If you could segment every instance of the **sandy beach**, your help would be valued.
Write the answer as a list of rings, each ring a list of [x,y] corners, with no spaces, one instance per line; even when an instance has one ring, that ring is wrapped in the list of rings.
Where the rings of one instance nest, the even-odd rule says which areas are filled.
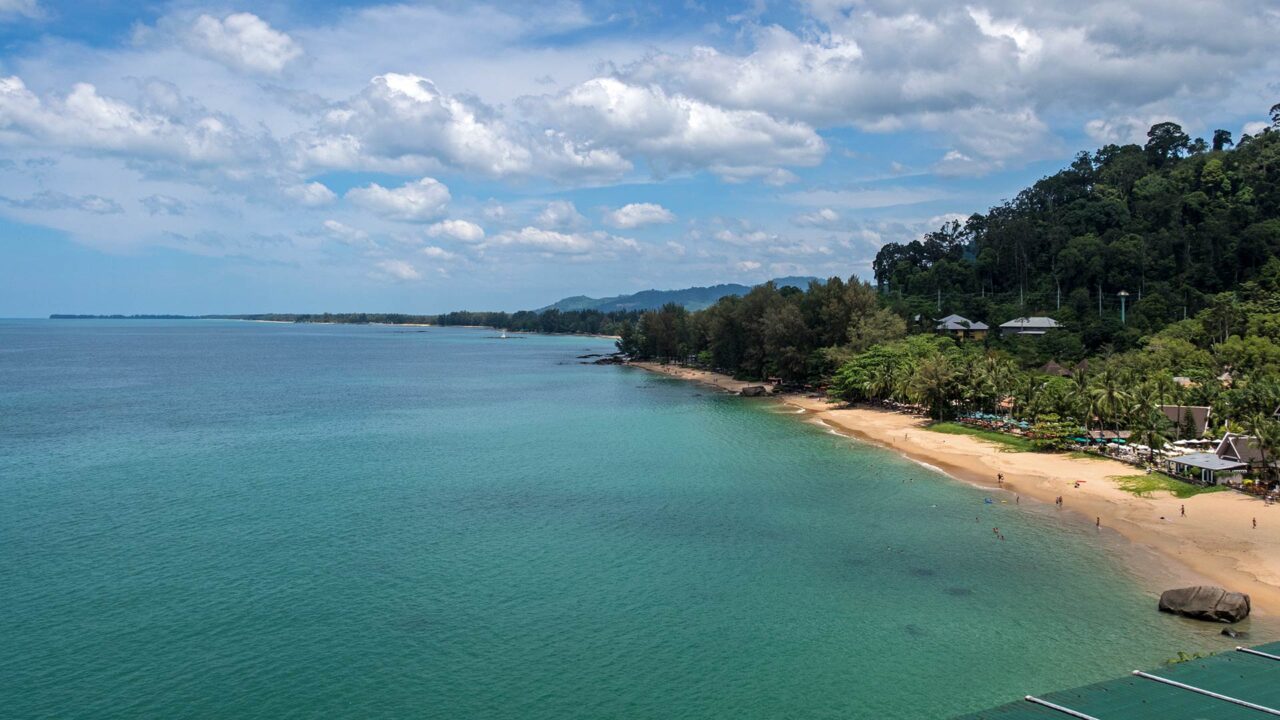
[[[1236,492],[1206,493],[1182,500],[1162,491],[1142,498],[1120,489],[1112,478],[1141,473],[1139,469],[1114,460],[1072,457],[1061,453],[1009,452],[995,444],[973,437],[932,432],[925,428],[927,421],[917,416],[873,408],[842,406],[820,398],[783,394],[772,399],[807,411],[796,417],[823,422],[842,433],[892,449],[912,459],[934,466],[959,480],[1020,496],[1021,501],[1051,504],[1062,495],[1064,511],[1093,526],[1100,519],[1102,532],[1113,531],[1165,561],[1158,571],[1136,568],[1154,592],[1178,585],[1209,582],[1251,595],[1254,613],[1271,625],[1280,619],[1280,509]],[[637,367],[686,380],[702,382],[732,393],[752,384],[714,373],[653,363],[631,363]],[[1003,488],[997,484],[997,474],[1004,474]],[[1185,505],[1186,517],[1179,511]]]

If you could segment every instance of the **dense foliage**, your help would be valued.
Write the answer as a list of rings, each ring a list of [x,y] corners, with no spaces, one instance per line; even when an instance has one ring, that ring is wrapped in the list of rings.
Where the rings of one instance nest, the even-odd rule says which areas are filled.
[[[833,278],[802,290],[764,285],[695,313],[671,304],[621,326],[619,348],[634,357],[694,363],[743,377],[829,385],[830,394],[851,401],[895,402],[919,406],[938,419],[967,411],[1008,412],[1035,424],[1032,436],[1061,437],[1070,428],[1130,429],[1138,442],[1155,447],[1170,439],[1196,434],[1190,419],[1171,423],[1159,405],[1211,405],[1216,428],[1223,424],[1258,435],[1266,452],[1280,457],[1280,426],[1272,418],[1280,402],[1280,132],[1269,130],[1232,146],[1229,132],[1215,132],[1213,145],[1188,138],[1177,125],[1166,123],[1152,127],[1146,146],[1111,146],[1077,157],[1068,169],[1043,179],[1009,202],[906,244],[886,244],[875,260],[876,285]],[[998,329],[986,338],[962,341],[933,333],[936,319],[955,312]],[[1052,316],[1064,325],[1042,336],[999,335],[999,323],[1031,314]],[[1120,291],[1128,292],[1122,315]]]
[[[915,242],[884,245],[874,261],[875,277],[889,304],[904,316],[956,313],[994,325],[1027,314],[1048,314],[1067,324],[1068,332],[1059,334],[1052,354],[1075,361],[1109,345],[1119,350],[1137,347],[1142,337],[1211,306],[1216,296],[1260,275],[1268,260],[1280,253],[1280,132],[1268,131],[1232,147],[1230,132],[1216,131],[1212,145],[1189,137],[1174,123],[1153,125],[1146,145],[1107,146],[1091,154],[1082,152],[1069,167],[1032,185],[1011,200],[960,223],[951,223]],[[1125,325],[1121,321],[1119,292],[1128,292]]]

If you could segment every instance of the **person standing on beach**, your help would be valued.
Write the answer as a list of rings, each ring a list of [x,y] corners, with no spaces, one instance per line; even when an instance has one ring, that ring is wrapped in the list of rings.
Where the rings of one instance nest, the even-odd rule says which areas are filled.
[[[1256,516],[1252,520],[1252,526],[1256,531],[1257,525]]]
[[[1096,528],[1099,529],[1100,529],[1100,517],[1099,515],[1096,519]]]
[[[1180,506],[1180,511],[1181,517],[1186,517],[1185,506],[1185,504],[1184,504]]]

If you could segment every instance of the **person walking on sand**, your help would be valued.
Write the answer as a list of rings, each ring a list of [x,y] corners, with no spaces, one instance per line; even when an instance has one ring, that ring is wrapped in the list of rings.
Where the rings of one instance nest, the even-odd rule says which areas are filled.
[[[1100,529],[1100,517],[1099,515],[1096,519],[1096,528],[1099,529]]]
[[[1256,516],[1252,520],[1252,526],[1256,531],[1257,525]]]
[[[1180,511],[1181,517],[1186,517],[1185,506],[1185,504],[1184,504],[1180,506]]]
[[[998,473],[997,478],[998,484],[1001,485],[1003,484],[1003,477],[1004,477],[1002,473]]]

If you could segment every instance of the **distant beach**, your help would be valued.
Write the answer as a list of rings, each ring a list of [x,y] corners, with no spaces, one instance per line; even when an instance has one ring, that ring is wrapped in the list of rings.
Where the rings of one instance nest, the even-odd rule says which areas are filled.
[[[933,466],[958,479],[995,490],[1004,490],[999,499],[1013,500],[1015,495],[1051,505],[1059,495],[1064,498],[1063,510],[1075,513],[1092,525],[1099,519],[1104,530],[1112,530],[1169,561],[1175,579],[1190,584],[1209,582],[1252,595],[1254,614],[1273,622],[1280,614],[1280,511],[1256,499],[1233,492],[1208,493],[1181,500],[1164,491],[1143,498],[1119,488],[1113,478],[1142,473],[1138,468],[1103,458],[1078,458],[1062,453],[1009,452],[975,437],[930,432],[925,426],[928,421],[918,416],[867,407],[849,407],[798,394],[778,394],[772,398],[805,411],[801,417],[822,422],[839,431],[894,450],[911,459]],[[705,383],[732,393],[759,383],[742,381],[717,373],[655,363],[635,362],[634,366],[676,378]],[[1004,476],[1003,487],[997,483],[997,473]],[[1253,517],[1258,519],[1257,530],[1252,527]],[[1179,512],[1185,504],[1186,518]],[[1152,587],[1157,592],[1168,587]]]

